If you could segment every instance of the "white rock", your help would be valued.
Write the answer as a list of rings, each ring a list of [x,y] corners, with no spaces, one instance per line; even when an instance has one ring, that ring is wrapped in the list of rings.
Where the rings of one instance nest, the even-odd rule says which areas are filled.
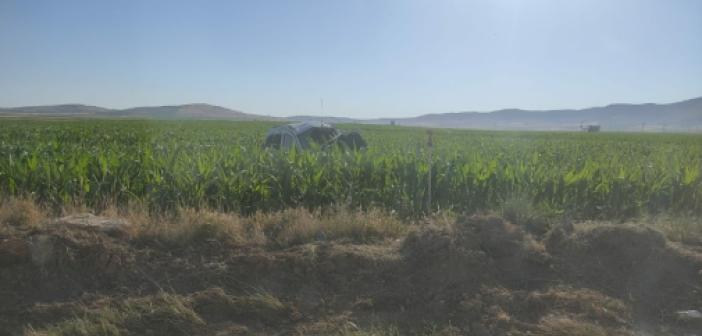
[[[114,234],[122,235],[128,233],[131,225],[127,220],[120,218],[114,218],[98,216],[88,213],[81,213],[60,218],[54,223],[61,225],[74,226],[88,228],[92,228],[111,235]]]
[[[681,311],[677,311],[675,314],[679,320],[702,320],[702,312],[701,312],[697,310],[685,310]]]

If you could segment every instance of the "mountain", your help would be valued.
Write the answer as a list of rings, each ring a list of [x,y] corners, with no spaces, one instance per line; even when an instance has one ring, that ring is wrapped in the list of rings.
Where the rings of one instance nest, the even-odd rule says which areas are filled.
[[[0,108],[0,116],[10,116],[14,115],[21,116],[93,116],[109,112],[111,110],[101,107],[76,104],[66,104],[62,105],[38,106],[32,106],[9,108]]]
[[[61,117],[179,119],[265,120],[271,120],[289,122],[320,121],[335,123],[388,124],[394,121],[397,125],[427,127],[509,130],[579,130],[581,126],[594,124],[599,125],[606,131],[687,131],[702,132],[702,97],[669,104],[613,104],[605,106],[582,109],[548,110],[534,110],[506,109],[490,112],[460,112],[422,115],[417,117],[390,119],[386,118],[372,119],[357,119],[342,117],[294,116],[286,118],[277,118],[258,115],[206,104],[192,104],[171,106],[137,107],[126,109],[112,109],[78,104],[5,108],[0,108],[0,117],[14,116]]]
[[[120,110],[115,110],[107,114],[118,117],[143,117],[161,119],[230,119],[247,120],[262,119],[266,117],[244,113],[240,111],[228,109],[223,107],[205,104],[185,104],[187,105],[144,107],[138,107]]]
[[[65,105],[35,106],[8,108],[0,108],[0,116],[23,116],[46,117],[86,117],[127,118],[168,119],[219,119],[242,120],[280,120],[280,119],[245,113],[240,111],[228,109],[223,107],[206,104],[192,104],[169,106],[137,107],[125,109],[110,109],[94,106],[75,104],[69,104]]]
[[[533,110],[507,109],[490,112],[465,112],[434,114],[429,114],[411,118],[363,120],[357,122],[377,124],[388,124],[393,120],[397,125],[431,127],[513,130],[579,130],[582,125],[600,125],[603,130],[632,131],[702,131],[702,97],[669,104],[613,104],[606,106],[575,110]]]
[[[293,116],[288,119],[299,121],[322,120],[333,123],[389,124],[393,122],[397,125],[423,127],[510,130],[580,130],[583,125],[600,125],[603,130],[620,131],[686,131],[702,132],[702,97],[669,104],[613,104],[605,106],[582,109],[548,110],[536,110],[506,109],[489,112],[459,112],[421,115],[417,117],[403,118],[356,119],[337,117]]]

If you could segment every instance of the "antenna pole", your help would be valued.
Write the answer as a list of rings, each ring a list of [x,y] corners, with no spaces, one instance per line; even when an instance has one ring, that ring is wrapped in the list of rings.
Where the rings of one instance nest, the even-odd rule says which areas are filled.
[[[324,102],[323,98],[320,98],[320,104],[321,112],[320,123],[323,123],[323,119],[325,114],[324,111]]]

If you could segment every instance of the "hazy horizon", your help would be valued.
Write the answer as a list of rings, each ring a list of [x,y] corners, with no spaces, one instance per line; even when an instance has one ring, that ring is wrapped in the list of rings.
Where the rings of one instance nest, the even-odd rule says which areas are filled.
[[[0,106],[9,107],[75,103],[120,109],[132,107],[206,103],[254,114],[277,116],[322,115],[358,118],[400,118],[426,114],[471,111],[483,112],[511,108],[532,110],[577,109],[620,103],[669,103],[699,97],[702,87],[702,2],[692,1],[549,1],[545,0],[451,1],[309,1],[293,2],[214,1],[203,4],[186,4],[161,1],[105,3],[85,1],[7,1],[0,3],[0,65],[4,74],[0,79]]]
[[[331,117],[358,119],[370,119],[413,118],[429,114],[472,113],[490,113],[498,111],[507,110],[542,111],[575,110],[583,110],[591,108],[596,108],[605,107],[611,105],[618,105],[622,104],[627,105],[653,104],[660,105],[672,104],[702,98],[702,95],[696,97],[692,97],[676,101],[658,102],[643,102],[639,103],[623,102],[612,102],[604,105],[592,106],[556,108],[534,109],[527,109],[516,106],[499,108],[492,110],[472,110],[468,109],[460,111],[450,111],[412,115],[402,115],[389,117],[383,115],[368,117],[351,117],[343,115],[323,115],[311,113],[309,114],[287,115],[273,116],[274,117],[283,117],[308,116]],[[87,104],[79,102],[66,102],[62,103],[40,105],[0,106],[0,108],[16,108],[31,107],[54,106],[76,105],[91,106],[115,110],[125,110],[134,108],[155,107],[195,105],[207,105],[224,108],[249,114],[255,115],[268,116],[263,114],[242,110],[235,107],[224,106],[205,102],[194,102],[179,104],[168,104],[136,106],[131,106],[119,108],[108,106]]]

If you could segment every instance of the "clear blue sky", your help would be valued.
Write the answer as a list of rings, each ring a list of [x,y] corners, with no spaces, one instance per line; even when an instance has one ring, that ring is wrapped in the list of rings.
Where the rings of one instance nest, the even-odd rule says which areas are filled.
[[[394,117],[468,110],[482,111],[511,107],[539,109],[588,107],[616,102],[668,102],[702,96],[702,0],[510,0],[458,1],[380,0],[132,1],[60,1],[0,0],[0,106],[82,103],[115,108],[205,102],[254,113],[272,115],[321,114],[320,98],[324,98],[325,114],[358,117]]]

